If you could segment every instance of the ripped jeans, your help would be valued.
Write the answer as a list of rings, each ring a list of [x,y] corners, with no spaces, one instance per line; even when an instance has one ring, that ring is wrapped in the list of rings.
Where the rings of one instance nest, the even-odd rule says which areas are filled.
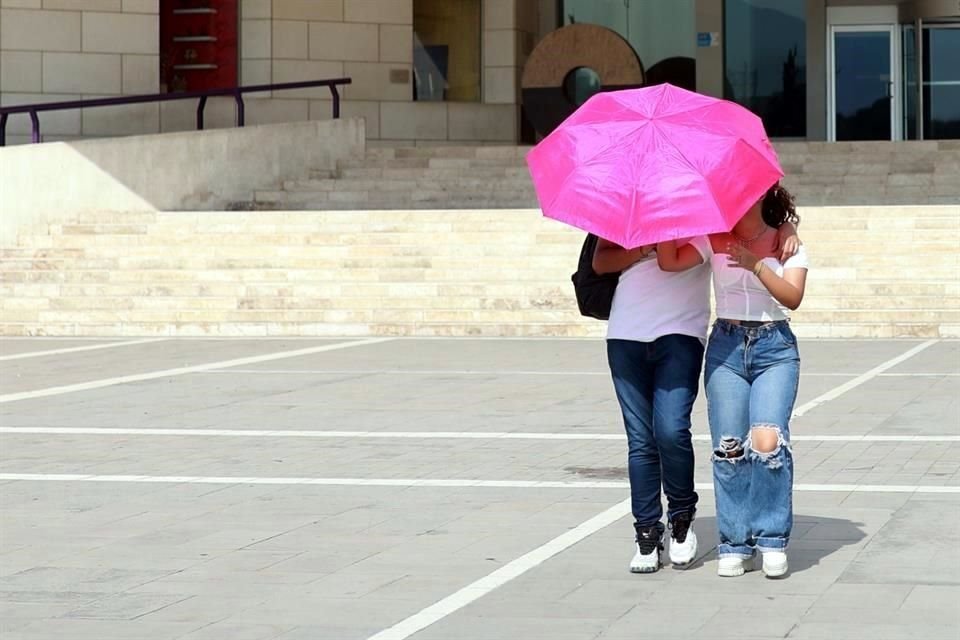
[[[793,458],[790,443],[789,423],[797,394],[800,360],[795,337],[786,320],[751,328],[732,324],[721,319],[716,321],[708,343],[704,377],[713,450],[713,470],[719,540],[718,555],[749,557],[755,550],[782,550],[787,546],[792,525]]]

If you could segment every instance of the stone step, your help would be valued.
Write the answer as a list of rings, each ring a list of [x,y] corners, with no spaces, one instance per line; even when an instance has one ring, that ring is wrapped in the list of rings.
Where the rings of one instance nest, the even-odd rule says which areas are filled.
[[[804,220],[862,219],[871,220],[881,217],[909,220],[922,220],[930,218],[952,219],[960,222],[960,209],[949,206],[925,206],[913,208],[908,207],[876,205],[842,206],[819,206],[813,207],[801,205],[798,210]],[[179,224],[194,223],[198,220],[207,220],[255,222],[265,218],[259,213],[216,211],[167,211],[144,214],[136,213],[103,211],[95,215],[100,222],[126,225],[141,215],[148,215],[152,221],[168,220]],[[455,220],[478,219],[499,222],[505,219],[513,219],[519,216],[538,217],[539,212],[531,210],[508,212],[497,210],[477,210],[457,213]],[[411,214],[402,210],[395,210],[387,214],[381,211],[368,211],[366,216],[379,222],[385,220],[422,221],[430,221],[429,215],[422,212]],[[312,215],[329,220],[339,220],[355,223],[360,218],[356,214],[347,215],[318,211],[312,214],[297,212],[293,217],[299,220],[306,220],[306,216]],[[435,215],[435,220],[450,221],[449,213],[441,212]],[[56,225],[59,231],[64,225]]]
[[[124,274],[118,274],[108,283],[12,283],[0,285],[6,304],[20,299],[91,296],[102,297],[131,297],[147,296],[170,297],[233,297],[302,298],[342,297],[346,298],[425,297],[441,299],[519,298],[569,295],[573,289],[567,281],[516,281],[505,284],[499,281],[463,283],[421,282],[351,282],[347,284],[329,280],[314,282],[300,280],[258,284],[226,282],[177,282],[155,283],[143,282],[140,278],[127,282],[123,280]],[[901,308],[958,308],[960,284],[928,283],[893,283],[873,284],[858,282],[831,285],[812,280],[804,307],[813,309],[882,307]]]
[[[264,223],[246,233],[238,233],[237,228],[250,228],[241,221],[177,227],[174,223],[154,225],[149,234],[134,236],[112,235],[63,235],[23,236],[19,247],[6,250],[8,257],[47,257],[57,255],[53,250],[61,251],[60,256],[81,257],[85,249],[110,246],[135,248],[161,246],[169,242],[184,246],[199,245],[254,245],[266,242],[280,246],[292,245],[335,246],[349,240],[351,246],[405,243],[420,245],[426,234],[440,234],[449,242],[484,245],[507,245],[530,241],[578,246],[584,233],[545,219],[535,224],[522,221],[504,224],[475,222],[423,223],[419,231],[411,232],[402,227],[403,222],[378,224],[330,222],[316,216],[312,222],[280,224]],[[888,249],[886,243],[910,242],[915,250],[939,252],[956,248],[951,237],[960,230],[960,224],[930,221],[926,227],[908,227],[879,230],[862,225],[821,229],[809,222],[800,225],[800,235],[812,254],[820,256],[847,252],[851,246],[862,244],[864,234],[869,233],[873,242],[868,246],[858,247],[858,255],[884,255]],[[558,225],[558,231],[548,230],[547,225]],[[453,218],[458,212],[445,212]]]
[[[117,322],[146,322],[161,321],[165,318],[172,322],[255,322],[291,324],[301,322],[356,322],[360,323],[395,322],[457,322],[470,323],[507,322],[516,317],[520,307],[491,309],[450,309],[425,307],[407,308],[385,308],[381,305],[372,305],[368,309],[355,304],[348,308],[261,309],[194,305],[195,306],[151,308],[97,306],[95,301],[81,309],[0,309],[0,322],[23,322],[15,318],[35,317],[41,323],[89,322],[94,323]],[[903,318],[904,311],[895,309],[809,311],[801,309],[794,313],[795,322],[805,324],[895,323]],[[911,323],[960,324],[960,311],[947,310],[927,311],[907,311]],[[538,308],[536,316],[542,320],[575,322],[578,318],[575,303],[571,302],[563,308]]]
[[[503,158],[473,157],[466,158],[450,157],[431,157],[421,156],[419,157],[380,158],[365,158],[338,161],[338,170],[343,171],[349,169],[370,168],[393,169],[459,169],[482,168],[527,168],[526,159],[517,157]]]
[[[455,201],[444,195],[437,196],[433,193],[421,193],[412,198],[375,196],[365,192],[358,194],[350,192],[332,192],[332,195],[312,197],[307,195],[297,196],[292,198],[259,193],[257,201],[252,204],[251,210],[312,210],[322,208],[326,210],[353,211],[360,209],[373,209],[390,210],[395,208],[433,210],[466,209],[508,209],[532,206],[534,202],[532,196],[519,194],[513,195],[506,193],[493,196],[477,194],[459,197]]]
[[[907,295],[892,297],[868,296],[855,296],[840,294],[841,287],[835,287],[835,295],[827,295],[811,286],[807,291],[807,301],[802,306],[804,312],[813,311],[845,309],[850,310],[888,309],[920,311],[941,310],[960,310],[960,295],[956,294],[950,297],[936,296]]]
[[[457,146],[438,146],[398,147],[394,148],[392,157],[398,158],[413,157],[446,158],[485,158],[489,159],[504,158],[524,158],[532,148],[532,146],[514,145]]]
[[[352,322],[251,323],[183,322],[176,324],[176,336],[187,337],[268,337],[272,336],[335,337],[363,335],[433,337],[535,337],[603,338],[606,326],[604,322],[584,320],[579,322],[499,322],[467,324],[459,322],[379,322],[375,324]],[[35,322],[5,322],[0,325],[0,335],[13,337],[42,335],[95,337],[172,336],[170,322],[162,321],[132,323],[114,321],[99,323],[46,323],[39,329]],[[793,328],[799,337],[864,338],[926,338],[957,337],[960,333],[956,327],[934,323],[835,323],[828,325],[793,322]]]
[[[151,310],[187,310],[230,309],[283,310],[371,309],[385,311],[397,309],[494,310],[521,310],[535,307],[576,311],[576,303],[570,290],[559,292],[547,290],[496,295],[468,296],[411,295],[400,285],[400,291],[383,295],[345,295],[342,289],[335,293],[325,292],[321,295],[264,295],[257,291],[245,292],[242,285],[219,285],[222,295],[189,293],[189,285],[145,286],[101,285],[63,285],[55,295],[37,296],[23,295],[0,302],[2,310]],[[912,297],[899,300],[891,307],[875,297],[811,296],[815,299],[805,305],[793,315],[798,322],[819,322],[818,318],[825,313],[843,320],[843,312],[871,312],[882,320],[884,314],[903,314],[908,311],[911,318],[919,321],[935,317],[942,321],[957,319],[960,308],[955,299],[946,303],[934,304],[929,297]]]
[[[960,326],[936,322],[923,323],[919,322],[910,322],[900,319],[894,322],[846,322],[814,323],[795,320],[791,322],[791,327],[799,338],[819,338],[852,339],[879,338],[887,339],[896,338],[951,338],[960,336]]]
[[[47,227],[46,232],[27,236],[0,255],[0,334],[13,335],[43,332],[65,335],[294,335],[450,335],[601,335],[604,325],[578,316],[569,279],[574,270],[583,233],[542,217],[538,210],[378,211],[371,209],[357,211],[199,212],[162,212],[143,217],[108,215]],[[822,336],[947,336],[960,334],[960,263],[955,250],[960,241],[960,208],[954,207],[859,207],[801,208],[801,231],[814,263],[804,304],[794,317],[796,330]]]
[[[467,176],[453,178],[435,179],[348,178],[334,179],[313,179],[286,181],[283,186],[284,191],[316,191],[325,192],[341,190],[346,191],[365,191],[372,190],[415,193],[425,189],[450,191],[454,197],[459,190],[483,187],[496,190],[513,189],[526,193],[533,194],[533,189],[528,178],[520,176],[505,177],[492,181],[488,178]]]
[[[354,178],[368,179],[377,178],[412,180],[434,180],[478,177],[489,178],[516,177],[528,179],[528,185],[532,190],[532,185],[529,181],[529,172],[527,168],[522,166],[483,166],[481,167],[446,167],[412,168],[367,167],[342,169],[336,177],[345,179]],[[311,177],[316,177],[311,172]]]

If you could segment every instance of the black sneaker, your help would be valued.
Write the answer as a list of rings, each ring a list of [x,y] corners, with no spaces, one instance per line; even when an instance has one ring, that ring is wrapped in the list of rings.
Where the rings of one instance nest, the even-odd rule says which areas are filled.
[[[661,523],[645,527],[636,527],[636,552],[630,564],[630,572],[635,573],[652,573],[658,571],[661,566],[661,553],[663,549],[662,537],[663,529]]]
[[[670,522],[671,533],[669,554],[671,563],[677,566],[684,566],[693,561],[697,552],[697,538],[695,532],[690,528],[694,515],[690,512],[685,512],[676,515]]]

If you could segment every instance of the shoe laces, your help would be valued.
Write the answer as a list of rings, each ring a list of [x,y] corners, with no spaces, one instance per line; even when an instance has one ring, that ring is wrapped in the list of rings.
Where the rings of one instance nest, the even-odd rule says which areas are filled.
[[[683,543],[686,539],[692,520],[689,514],[685,513],[676,515],[670,523],[671,537],[678,543]]]

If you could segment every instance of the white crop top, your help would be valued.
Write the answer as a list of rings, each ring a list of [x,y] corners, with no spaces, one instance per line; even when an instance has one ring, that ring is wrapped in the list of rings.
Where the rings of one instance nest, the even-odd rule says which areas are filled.
[[[716,311],[717,318],[751,321],[772,321],[789,319],[789,310],[777,301],[753,273],[745,269],[728,265],[728,254],[713,253],[711,245],[707,243],[710,248]],[[796,254],[782,264],[777,258],[769,257],[763,258],[762,262],[779,276],[783,276],[784,270],[797,268],[808,269],[808,258],[805,248],[802,244]]]

